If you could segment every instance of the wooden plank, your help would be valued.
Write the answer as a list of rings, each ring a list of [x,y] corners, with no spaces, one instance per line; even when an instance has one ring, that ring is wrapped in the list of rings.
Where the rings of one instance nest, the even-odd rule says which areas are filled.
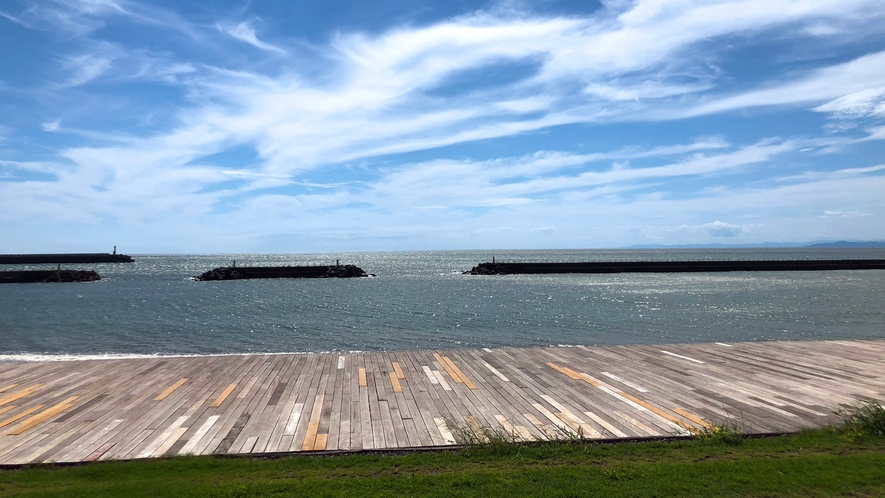
[[[178,381],[169,387],[156,397],[153,401],[161,401],[168,397],[171,394],[189,380],[187,378],[183,378]]]
[[[327,448],[328,436],[327,432],[323,434],[317,434],[313,448],[313,450],[317,451],[326,450]]]
[[[188,416],[180,416],[173,423],[157,436],[148,444],[144,448],[135,458],[147,458],[153,456],[158,449],[166,443],[169,438],[173,436],[182,425],[188,420]]]
[[[664,350],[661,350],[661,353],[667,354],[667,355],[675,357],[696,363],[700,364],[704,364],[705,362],[700,360],[668,351]]]
[[[613,413],[637,428],[652,436],[659,436],[662,434],[656,430],[651,428],[636,420],[624,413],[619,411],[614,411]]]
[[[437,416],[434,420],[439,431],[446,445],[451,445],[457,444],[453,435],[443,419],[438,417]]]
[[[711,428],[712,426],[711,424],[693,414],[679,408],[671,408],[672,411],[706,428]]]
[[[242,399],[246,397],[250,391],[259,380],[261,376],[255,375],[250,380],[238,394],[236,398]]]
[[[179,450],[178,454],[183,455],[193,454],[195,450],[205,436],[222,415],[214,415],[206,419],[196,432],[183,447]]]
[[[441,386],[445,391],[451,391],[453,390],[444,377],[441,372],[437,370],[433,370],[432,372],[434,376],[437,380],[437,384]]]
[[[476,390],[476,387],[470,380],[454,363],[448,356],[442,358],[448,365],[451,373],[453,373],[460,379],[459,382],[464,384],[471,390]]]
[[[651,404],[641,400],[631,395],[616,389],[585,373],[579,373],[567,368],[548,363],[550,367],[565,374],[570,377],[582,380],[601,389],[605,392],[614,396],[619,396],[631,404],[648,410],[669,422],[678,431],[683,431],[696,432],[695,428],[687,424],[667,413],[663,410]]]
[[[171,436],[153,452],[151,456],[156,457],[162,456],[166,454],[172,447],[185,433],[189,429],[186,427],[180,427],[175,430]]]
[[[13,384],[0,388],[0,393],[7,391],[17,386],[19,384]]]
[[[628,437],[627,434],[622,431],[616,427],[593,412],[588,411],[583,413],[599,424],[607,430],[617,437]]]
[[[237,383],[230,383],[227,387],[215,400],[210,406],[212,408],[216,408],[221,406],[226,399],[233,391],[237,387]]]
[[[543,423],[536,417],[530,413],[524,413],[523,416],[534,426],[543,434],[548,437],[555,435],[555,430],[551,430],[551,428]]]
[[[534,402],[533,407],[541,413],[561,431],[565,433],[570,434],[574,432],[569,426],[554,414],[540,404]]]
[[[255,451],[255,446],[259,439],[259,436],[251,436],[246,438],[239,453],[250,453]]]
[[[30,395],[40,387],[43,385],[41,384],[36,384],[27,388],[16,391],[1,397],[0,398],[0,406],[4,405]]]
[[[348,371],[344,368],[346,363],[339,362],[343,368],[337,368],[331,371],[331,379],[327,385],[325,394],[326,398],[325,403],[328,407],[328,414],[324,406],[324,419],[328,422],[327,439],[324,449],[329,450],[337,450],[342,448],[341,444],[342,435],[346,433],[346,438],[348,442],[346,446],[349,446],[349,428],[348,424],[349,412],[344,403],[346,381],[345,376]]]
[[[308,425],[308,429],[304,441],[302,445],[302,451],[308,451],[313,450],[316,442],[318,427],[319,429],[319,422],[310,422]]]
[[[95,451],[89,449],[110,433],[111,431],[124,422],[124,419],[115,419],[103,426],[100,430],[81,441],[75,446],[69,449],[63,454],[51,460],[57,462],[73,462],[84,461]]]
[[[641,386],[640,386],[628,381],[624,380],[617,376],[611,373],[602,371],[602,375],[606,376],[614,380],[643,393],[647,393],[649,391]]]
[[[381,378],[387,372],[383,372],[381,368],[382,362],[377,354],[369,354],[367,358],[367,364],[371,364],[371,369],[374,374],[369,380],[370,397],[374,391],[378,408],[377,412],[380,425],[380,433],[383,437],[382,448],[395,448],[399,446],[398,439],[405,439],[402,426],[401,420],[396,420],[396,424],[400,427],[395,427],[395,418],[391,412],[391,400],[392,396],[388,394],[385,385]],[[376,440],[376,445],[380,442]],[[376,431],[375,436],[379,435]],[[400,429],[399,434],[397,430]]]
[[[426,365],[422,365],[422,369],[430,382],[435,385],[439,385],[440,383],[438,379],[434,374],[432,370],[427,366]]]
[[[78,396],[72,396],[58,404],[45,410],[44,411],[25,420],[17,427],[7,432],[8,435],[19,435],[38,424],[71,407]]]
[[[392,362],[392,365],[397,379],[405,379],[405,375],[401,368],[399,362]]]
[[[567,423],[571,422],[569,425],[577,432],[579,428],[583,437],[600,438],[603,436],[597,430],[578,417],[566,407],[548,395],[542,395],[541,397],[546,401],[559,410],[557,417]]]
[[[360,368],[359,382],[358,386],[359,406],[361,445],[362,449],[375,449],[374,429],[371,417],[372,401],[371,403],[368,386],[363,384],[365,373],[365,368]],[[366,354],[360,354],[358,360],[362,365],[366,365]]]
[[[13,423],[43,408],[45,405],[37,405],[25,411],[7,419],[0,422],[0,428],[4,427]]]
[[[487,362],[483,362],[484,366],[500,379],[505,382],[509,382],[509,379],[498,370]]]
[[[416,435],[418,440],[417,444],[421,446],[432,446],[445,444],[433,419],[433,415],[438,415],[436,411],[431,412],[432,400],[427,392],[429,387],[429,378],[417,375],[412,377],[411,381],[404,385],[404,391],[400,404],[409,410],[411,421],[415,428]],[[420,360],[411,353],[407,353],[399,353],[398,356],[407,371],[414,372],[421,370]]]
[[[366,369],[364,368],[359,368],[359,386],[362,387],[367,387],[367,378]]]
[[[683,428],[691,432],[698,433],[697,429],[691,426],[686,424],[677,418],[667,413],[662,409],[626,393],[620,392],[620,395],[642,406],[656,414],[664,418],[678,426]]]
[[[458,373],[453,369],[451,367],[444,357],[437,353],[433,353],[434,358],[438,361],[441,366],[449,375],[455,383],[463,383],[463,381]]]
[[[2,414],[12,410],[16,408],[16,406],[12,405],[1,408],[0,409],[0,414]]]
[[[315,397],[313,407],[308,425],[308,430],[302,445],[302,451],[310,451],[314,449],[319,428],[320,422],[320,418],[322,414],[322,410],[324,399],[324,395],[320,394]]]
[[[287,436],[294,436],[304,407],[304,403],[296,403],[290,413],[283,434]]]
[[[394,372],[388,372],[390,380],[394,393],[402,393],[403,391],[398,378],[397,374]]]

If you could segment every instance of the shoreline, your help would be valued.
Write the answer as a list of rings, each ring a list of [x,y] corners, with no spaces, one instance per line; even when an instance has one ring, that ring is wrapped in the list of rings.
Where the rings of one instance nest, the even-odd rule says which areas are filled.
[[[345,350],[299,351],[209,353],[96,353],[74,354],[61,353],[57,354],[45,353],[0,353],[0,365],[8,363],[51,363],[96,361],[191,358],[238,357],[249,356],[283,356],[341,354],[389,354],[406,353],[433,350],[480,350],[488,352],[499,350],[525,350],[549,348],[564,348],[629,347],[646,347],[687,346],[711,344],[726,346],[737,344],[798,343],[817,342],[821,343],[885,341],[885,337],[867,338],[801,339],[802,338],[729,341],[660,342],[642,343],[546,344],[531,346],[460,347],[449,345],[438,348],[410,348],[375,350]]]

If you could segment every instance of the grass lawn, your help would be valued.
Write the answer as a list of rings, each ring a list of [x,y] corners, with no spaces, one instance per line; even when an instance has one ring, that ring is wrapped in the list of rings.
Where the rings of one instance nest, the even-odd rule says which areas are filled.
[[[470,446],[459,451],[399,455],[297,456],[274,459],[195,457],[87,464],[69,467],[40,466],[0,471],[0,494],[14,496],[291,496],[506,496],[510,498],[525,496],[826,496],[885,496],[885,438],[861,436],[848,438],[832,429],[819,429],[781,437],[737,441],[723,438],[612,444],[567,441],[516,445],[502,443]]]

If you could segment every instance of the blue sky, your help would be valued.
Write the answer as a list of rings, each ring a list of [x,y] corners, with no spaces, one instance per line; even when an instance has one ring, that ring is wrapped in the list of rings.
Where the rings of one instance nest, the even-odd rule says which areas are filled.
[[[647,244],[746,243],[885,238],[885,2],[858,0],[654,0],[583,2],[360,1],[274,2],[79,0],[6,0],[0,4],[0,252],[109,250],[113,244],[130,253],[374,251],[488,248],[601,248]]]

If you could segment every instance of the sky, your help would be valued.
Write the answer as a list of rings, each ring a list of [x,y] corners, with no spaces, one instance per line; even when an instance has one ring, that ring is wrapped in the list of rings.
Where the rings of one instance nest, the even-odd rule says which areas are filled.
[[[472,249],[610,248],[646,244],[736,244],[885,239],[885,3],[880,0],[682,0],[522,1],[337,0],[294,2],[259,1],[5,0],[0,3],[0,253],[110,251],[115,244],[124,253],[274,253]]]

